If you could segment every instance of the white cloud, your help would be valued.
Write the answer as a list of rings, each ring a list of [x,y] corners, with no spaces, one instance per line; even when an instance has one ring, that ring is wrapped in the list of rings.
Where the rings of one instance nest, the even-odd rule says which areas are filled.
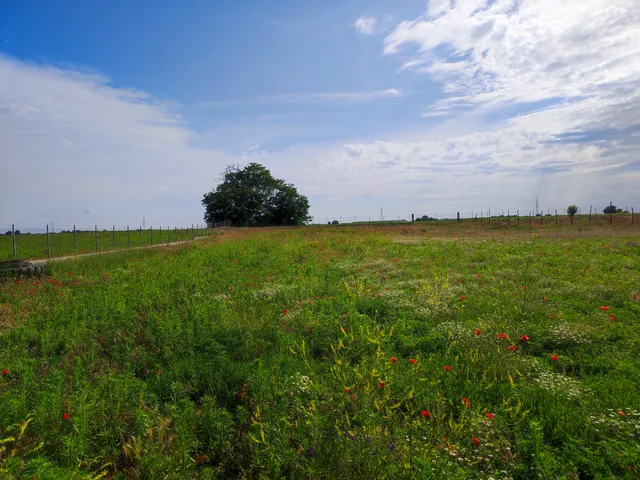
[[[384,54],[396,54],[406,45],[417,45],[419,56],[404,64],[403,68],[412,68],[427,63],[418,70],[442,82],[446,93],[457,96],[458,100],[479,105],[493,105],[505,102],[534,102],[560,97],[599,97],[615,88],[636,86],[640,80],[640,4],[635,0],[568,0],[560,2],[553,0],[462,0],[453,3],[431,0],[427,13],[415,20],[401,22],[385,40]],[[438,55],[438,48],[447,50],[448,56]],[[617,107],[617,102],[607,101],[607,106]]]
[[[374,33],[376,28],[377,20],[372,17],[359,17],[355,22],[353,26],[360,34],[370,35]]]
[[[400,97],[404,95],[399,89],[393,88],[388,89],[369,91],[333,92],[314,92],[294,94],[284,94],[253,98],[234,101],[220,101],[202,102],[192,107],[201,109],[206,108],[213,108],[225,106],[233,106],[251,104],[308,103],[325,102],[358,102]]]
[[[0,169],[5,187],[0,190],[0,217],[11,217],[13,223],[36,227],[28,224],[36,218],[49,218],[54,211],[62,213],[57,222],[60,226],[65,222],[71,225],[85,218],[83,205],[92,204],[97,212],[95,221],[108,223],[137,221],[144,213],[156,222],[193,222],[203,217],[199,202],[203,192],[209,190],[226,164],[234,162],[221,152],[198,150],[189,146],[195,135],[174,111],[174,106],[158,102],[143,92],[111,87],[106,77],[25,63],[0,55]],[[181,198],[166,198],[168,188],[180,193]]]

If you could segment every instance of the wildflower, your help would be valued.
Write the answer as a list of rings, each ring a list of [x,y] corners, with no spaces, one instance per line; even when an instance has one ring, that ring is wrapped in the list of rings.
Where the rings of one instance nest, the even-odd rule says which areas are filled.
[[[395,357],[391,357],[390,360],[391,363],[393,364],[397,362],[397,358]]]
[[[514,351],[515,350],[515,346],[513,345],[511,345],[507,348],[511,351]]]
[[[66,411],[63,415],[63,419],[66,420],[70,420],[71,417],[70,416]]]
[[[347,318],[345,317],[348,317],[348,313],[344,313],[343,316],[343,317]]]
[[[349,397],[352,401],[355,397],[354,395],[350,395]]]
[[[459,301],[464,301],[466,298],[466,296],[461,296],[459,299]]]
[[[470,400],[468,398],[464,397],[462,399],[462,404],[466,407],[470,407]]]
[[[554,354],[555,355],[551,355],[551,360],[554,361],[558,361],[559,357],[558,356]]]
[[[346,394],[350,393],[350,389],[349,388],[345,388],[344,390],[344,394],[345,392]]]
[[[624,411],[620,409],[617,413],[621,416],[625,416],[625,415]]]
[[[3,374],[1,375],[8,375],[8,373],[9,373],[7,369],[2,369],[1,373]]]
[[[549,300],[549,298],[545,296],[544,298],[543,296],[543,301],[545,301],[545,302]]]
[[[478,336],[482,334],[480,333],[482,333],[480,329],[476,329],[475,331],[475,335]]]
[[[284,309],[283,312],[284,315],[286,315],[290,312],[286,309]]]
[[[476,447],[478,447],[480,444],[480,442],[478,438],[477,437],[473,437],[472,440],[473,445]]]
[[[606,306],[601,306],[597,308],[601,311],[609,311],[610,309],[610,307]]]
[[[416,361],[415,359],[411,358],[409,361],[411,365],[414,365]]]
[[[494,414],[489,412],[488,411],[485,415],[485,417],[489,419],[493,419],[494,418]]]
[[[379,389],[384,389],[385,385],[385,382],[381,381],[379,381],[377,387]]]
[[[549,315],[549,319],[553,319],[554,317],[554,315]]]
[[[609,317],[611,322],[615,321],[615,316],[612,314],[610,314]]]
[[[497,335],[499,339],[507,339],[509,338],[508,334],[504,333],[500,333]]]
[[[451,370],[451,367],[448,365],[447,365],[443,367],[446,372],[447,370],[447,372]]]
[[[163,371],[161,370],[156,370],[156,375],[159,375],[157,376],[163,375]]]
[[[425,417],[425,419],[430,417],[430,412],[427,410],[422,410],[421,414],[424,419]]]
[[[529,341],[530,338],[526,335],[522,335],[521,338],[521,340],[525,342]]]

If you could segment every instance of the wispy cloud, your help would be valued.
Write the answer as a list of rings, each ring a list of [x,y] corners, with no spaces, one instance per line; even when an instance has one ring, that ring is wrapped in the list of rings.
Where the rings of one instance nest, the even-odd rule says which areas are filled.
[[[402,97],[404,93],[400,90],[395,88],[390,88],[384,90],[355,92],[316,92],[293,94],[283,94],[236,100],[203,102],[192,106],[195,108],[209,108],[240,105],[257,104],[300,103],[327,102],[361,102],[392,98]]]
[[[374,33],[376,28],[377,22],[376,18],[370,17],[359,17],[352,26],[360,33],[366,35],[370,35]]]

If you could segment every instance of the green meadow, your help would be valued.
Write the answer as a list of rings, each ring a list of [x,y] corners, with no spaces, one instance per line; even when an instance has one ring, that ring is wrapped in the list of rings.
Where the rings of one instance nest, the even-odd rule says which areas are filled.
[[[50,264],[41,278],[8,279],[0,288],[0,477],[10,479],[151,479],[280,478],[555,479],[638,478],[640,466],[640,240],[638,225],[536,225],[473,222],[436,225],[307,227],[283,229],[231,229],[207,239],[169,247],[120,252]]]

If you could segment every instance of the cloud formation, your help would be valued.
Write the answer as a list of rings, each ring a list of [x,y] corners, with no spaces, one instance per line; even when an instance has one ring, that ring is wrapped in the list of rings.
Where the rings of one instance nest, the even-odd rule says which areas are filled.
[[[381,99],[402,97],[403,93],[399,89],[393,88],[388,89],[369,91],[331,92],[313,92],[305,93],[283,94],[237,100],[202,102],[193,106],[196,108],[209,108],[256,104],[275,104],[298,103],[337,102],[343,103],[348,102],[361,102]]]
[[[49,223],[54,212],[62,212],[56,222],[73,224],[84,218],[85,206],[91,203],[100,214],[98,220],[128,222],[138,221],[146,213],[149,220],[191,223],[200,219],[199,198],[213,183],[229,160],[224,153],[195,149],[188,146],[196,134],[187,127],[173,105],[159,102],[144,92],[112,87],[104,76],[21,62],[5,56],[0,56],[0,142],[4,189],[0,189],[0,218],[11,219],[11,223],[33,226]]]
[[[359,17],[353,25],[356,30],[360,33],[366,35],[372,35],[375,31],[377,23],[376,19],[372,17]]]

